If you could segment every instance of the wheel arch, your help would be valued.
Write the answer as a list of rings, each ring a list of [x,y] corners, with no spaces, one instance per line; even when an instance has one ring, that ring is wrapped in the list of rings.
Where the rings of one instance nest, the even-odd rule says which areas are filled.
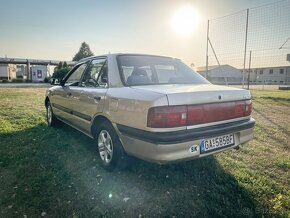
[[[97,127],[100,123],[108,121],[106,122],[110,122],[108,123],[112,124],[111,120],[107,117],[101,114],[97,115],[96,115],[93,120],[91,124],[91,133],[93,137],[95,136],[97,129]]]

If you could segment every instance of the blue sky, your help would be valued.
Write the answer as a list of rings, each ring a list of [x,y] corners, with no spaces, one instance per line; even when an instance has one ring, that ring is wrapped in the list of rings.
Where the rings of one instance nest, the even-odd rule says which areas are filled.
[[[74,0],[67,1],[47,0],[0,0],[0,57],[6,56],[11,57],[70,60],[79,48],[81,42],[86,41],[96,55],[111,52],[131,52],[156,54],[179,57],[189,64],[194,60],[203,60],[205,53],[206,31],[206,23],[207,19],[221,16],[252,7],[276,1],[270,0],[198,0],[192,1],[170,0],[147,0],[141,1],[126,0],[118,1],[109,0],[105,1],[89,0],[78,1]],[[173,31],[170,22],[173,15],[184,4],[189,4],[197,10],[201,18],[198,27],[190,37],[185,38]]]

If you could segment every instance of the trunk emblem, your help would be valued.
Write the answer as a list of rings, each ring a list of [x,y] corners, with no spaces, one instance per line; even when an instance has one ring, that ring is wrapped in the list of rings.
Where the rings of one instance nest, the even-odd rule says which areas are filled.
[[[219,94],[218,99],[221,99],[221,95],[220,96]]]

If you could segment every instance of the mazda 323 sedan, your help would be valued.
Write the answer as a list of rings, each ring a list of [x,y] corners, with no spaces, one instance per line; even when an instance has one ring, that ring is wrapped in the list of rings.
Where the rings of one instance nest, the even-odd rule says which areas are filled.
[[[252,106],[250,91],[246,90],[222,86],[214,85],[177,59],[168,57],[133,54],[110,54],[108,55],[91,57],[79,61],[69,73],[61,80],[60,84],[48,89],[46,95],[45,104],[47,111],[47,121],[49,126],[57,126],[59,122],[63,122],[73,127],[94,139],[103,165],[107,170],[113,170],[119,162],[125,160],[127,155],[153,162],[166,163],[189,160],[202,157],[233,148],[238,148],[239,144],[252,140],[255,121],[251,116]]]

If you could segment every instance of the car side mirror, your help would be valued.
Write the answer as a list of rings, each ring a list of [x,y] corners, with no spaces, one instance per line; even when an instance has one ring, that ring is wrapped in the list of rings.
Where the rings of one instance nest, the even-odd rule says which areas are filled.
[[[50,82],[51,85],[59,85],[60,84],[59,79],[55,78],[52,78]]]
[[[102,82],[105,83],[109,82],[108,81],[107,77],[103,77],[105,78],[102,78]]]

